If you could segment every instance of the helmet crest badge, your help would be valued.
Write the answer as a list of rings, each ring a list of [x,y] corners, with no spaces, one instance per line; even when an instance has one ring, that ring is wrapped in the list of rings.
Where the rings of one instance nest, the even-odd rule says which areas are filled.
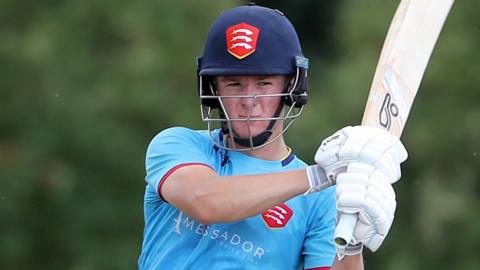
[[[227,51],[232,55],[238,59],[242,59],[248,56],[253,53],[256,49],[257,42],[259,35],[260,30],[253,26],[245,23],[241,23],[230,27],[226,30]]]

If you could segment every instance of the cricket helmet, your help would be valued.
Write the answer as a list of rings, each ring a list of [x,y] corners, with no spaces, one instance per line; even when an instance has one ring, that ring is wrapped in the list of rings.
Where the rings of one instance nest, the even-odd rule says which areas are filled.
[[[292,120],[298,117],[307,101],[307,79],[308,59],[304,58],[298,36],[293,26],[283,13],[277,10],[251,4],[234,8],[223,12],[215,21],[211,27],[206,39],[205,48],[202,56],[197,59],[197,66],[198,88],[201,103],[203,120],[209,123],[209,131],[211,122],[218,121],[223,122],[222,127],[225,133],[230,133],[227,127],[228,121],[235,121],[227,116],[222,107],[222,97],[217,94],[214,84],[214,76],[245,75],[285,75],[291,78],[292,83],[285,86],[284,92],[281,96],[284,105],[291,107],[283,118],[279,118],[283,105],[271,119],[269,130],[274,126],[276,120]],[[259,138],[249,138],[243,141],[240,137],[236,142],[250,149],[261,146],[269,139],[270,135],[265,134]],[[212,110],[219,109],[219,117],[213,117]]]

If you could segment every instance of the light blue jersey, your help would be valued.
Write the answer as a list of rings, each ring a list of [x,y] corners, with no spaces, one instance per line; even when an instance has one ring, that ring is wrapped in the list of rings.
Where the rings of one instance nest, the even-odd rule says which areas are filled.
[[[139,269],[290,269],[324,267],[330,267],[333,263],[335,252],[333,237],[336,213],[334,187],[306,196],[298,196],[265,212],[238,222],[207,225],[197,222],[162,199],[158,191],[163,181],[168,181],[168,175],[177,168],[194,163],[209,166],[220,176],[235,175],[258,174],[291,170],[306,167],[305,163],[292,154],[282,161],[267,161],[252,157],[240,152],[224,150],[214,146],[207,131],[196,131],[178,127],[165,130],[157,135],[149,145],[146,156],[147,184],[144,201],[145,228],[142,250],[139,260]],[[219,131],[215,131],[214,138],[220,138]]]

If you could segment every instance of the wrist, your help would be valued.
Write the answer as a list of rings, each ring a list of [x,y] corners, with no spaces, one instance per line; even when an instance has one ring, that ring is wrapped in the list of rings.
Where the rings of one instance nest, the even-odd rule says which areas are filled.
[[[306,173],[308,181],[309,187],[309,189],[303,194],[305,195],[322,190],[333,185],[335,183],[330,179],[328,178],[325,172],[325,171],[320,165],[316,164],[317,165],[311,165],[306,167]]]

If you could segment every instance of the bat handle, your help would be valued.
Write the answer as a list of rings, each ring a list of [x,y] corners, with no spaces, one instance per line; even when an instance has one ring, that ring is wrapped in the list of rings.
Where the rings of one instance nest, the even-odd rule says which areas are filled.
[[[334,240],[337,248],[339,250],[344,250],[350,242],[352,240],[354,227],[358,219],[357,214],[344,214],[346,213],[340,215],[339,221],[335,230],[334,236]]]

